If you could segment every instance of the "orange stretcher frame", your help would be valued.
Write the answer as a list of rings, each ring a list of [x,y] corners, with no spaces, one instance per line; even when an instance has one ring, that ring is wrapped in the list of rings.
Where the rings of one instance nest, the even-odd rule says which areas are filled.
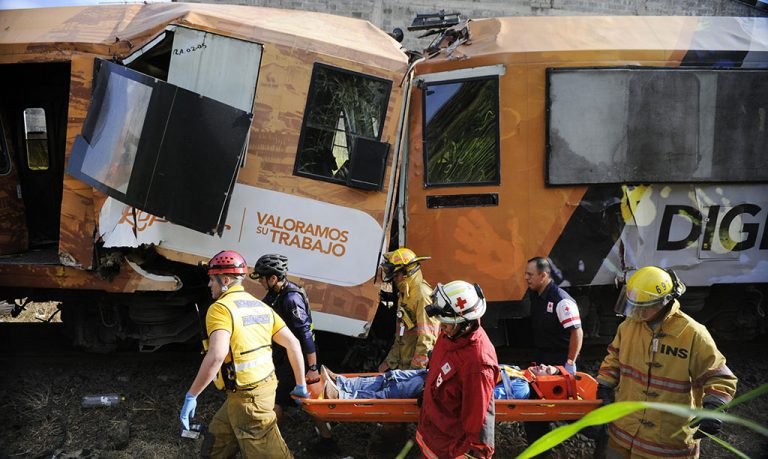
[[[328,399],[318,398],[322,391],[310,388],[311,398],[302,399],[302,408],[314,418],[324,421],[349,422],[418,422],[420,409],[415,399]],[[559,400],[527,399],[523,400],[495,400],[496,413],[495,418],[496,422],[530,421],[563,421],[579,419],[591,411],[601,406],[601,400],[596,399],[597,383],[593,377],[585,373],[578,372],[575,380],[583,399]],[[342,374],[348,377],[374,376],[379,373]]]

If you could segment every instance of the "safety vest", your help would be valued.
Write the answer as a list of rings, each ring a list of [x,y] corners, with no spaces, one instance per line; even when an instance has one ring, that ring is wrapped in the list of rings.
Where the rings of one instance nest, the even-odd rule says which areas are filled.
[[[210,308],[215,308],[217,304],[226,308],[231,318],[231,325],[230,350],[214,382],[218,389],[234,390],[247,388],[262,380],[274,372],[271,347],[273,334],[277,331],[275,325],[276,320],[274,311],[263,302],[255,298],[240,288],[234,287],[220,297]],[[283,326],[282,320],[278,319],[281,324],[279,328]]]

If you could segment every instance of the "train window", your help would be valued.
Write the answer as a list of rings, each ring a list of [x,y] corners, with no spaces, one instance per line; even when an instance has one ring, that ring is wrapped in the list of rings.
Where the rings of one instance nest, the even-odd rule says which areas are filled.
[[[30,170],[47,170],[49,166],[48,138],[45,111],[43,108],[26,108],[23,113],[27,161],[27,165]]]
[[[0,119],[0,175],[5,175],[10,171],[11,165],[9,153],[7,147],[5,136],[5,133],[2,122]]]
[[[423,87],[424,100],[423,127],[424,154],[426,167],[425,186],[477,185],[498,184],[500,175],[499,170],[499,80],[497,76],[464,80],[430,83]]]
[[[103,102],[109,115],[101,118],[95,128],[91,145],[105,152],[100,155],[89,155],[82,167],[82,172],[113,189],[126,194],[137,153],[142,130],[146,117],[152,91],[151,87],[117,74],[113,74],[110,79],[105,92]]]
[[[548,139],[547,182],[554,185],[608,183],[663,183],[768,181],[768,157],[761,153],[768,141],[768,93],[762,89],[768,77],[767,70],[658,68],[613,68],[609,69],[552,69],[548,72],[547,129]]]
[[[153,215],[204,233],[222,233],[227,213],[228,198],[232,193],[250,122],[250,114],[234,107],[110,62],[99,60],[93,95],[82,133],[75,138],[67,172],[114,198]],[[216,161],[210,161],[212,151],[216,153]]]
[[[328,181],[347,184],[351,151],[355,151],[355,145],[358,139],[378,141],[381,136],[391,88],[391,81],[381,79],[320,64],[315,64],[313,71],[294,171],[296,175],[312,177]]]

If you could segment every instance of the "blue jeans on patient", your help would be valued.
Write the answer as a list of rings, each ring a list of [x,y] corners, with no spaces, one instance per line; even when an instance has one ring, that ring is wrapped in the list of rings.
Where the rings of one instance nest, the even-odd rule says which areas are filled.
[[[389,370],[381,375],[366,377],[347,377],[337,374],[336,381],[340,399],[409,399],[418,397],[423,390],[428,369],[423,369],[417,370]],[[494,399],[525,399],[529,398],[530,388],[528,381],[517,378],[510,378],[510,387],[511,397],[507,397],[505,386],[502,382],[494,388]]]
[[[339,399],[406,399],[415,398],[423,391],[425,378],[428,370],[424,369],[417,370],[389,370],[381,375],[366,377],[346,377],[339,374],[336,378],[336,384],[339,390]]]

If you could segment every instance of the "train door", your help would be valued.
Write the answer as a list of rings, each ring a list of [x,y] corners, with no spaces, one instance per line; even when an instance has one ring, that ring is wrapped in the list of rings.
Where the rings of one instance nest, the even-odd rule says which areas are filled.
[[[5,143],[1,146],[5,151],[1,154],[8,162],[6,174],[0,178],[0,195],[4,197],[0,212],[4,230],[0,241],[0,253],[22,252],[28,249],[55,249],[58,244],[67,118],[67,107],[69,95],[70,67],[68,63],[45,63],[41,64],[9,64],[0,66],[0,119],[4,125]]]

